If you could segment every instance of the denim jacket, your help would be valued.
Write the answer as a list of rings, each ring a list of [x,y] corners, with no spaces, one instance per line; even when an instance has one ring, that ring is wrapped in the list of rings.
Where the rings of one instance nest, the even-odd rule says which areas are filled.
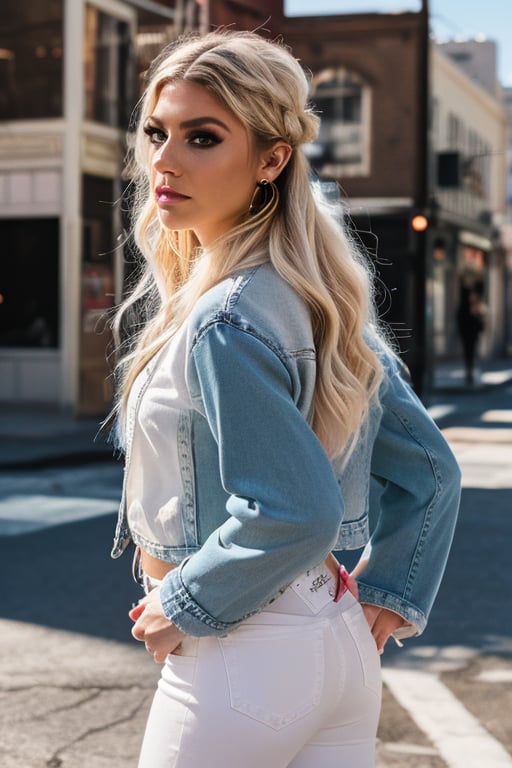
[[[331,461],[309,425],[317,365],[311,323],[306,304],[268,263],[227,278],[201,297],[185,325],[139,375],[131,391],[125,430],[125,480],[112,556],[118,558],[132,539],[153,556],[179,565],[164,578],[160,595],[165,614],[183,631],[192,635],[224,635],[265,606],[299,574],[319,563],[330,550],[366,548],[369,564],[359,579],[360,599],[396,611],[412,625],[411,634],[423,631],[444,570],[458,511],[461,473],[445,440],[401,374],[401,363],[376,336],[370,339],[382,361],[385,377],[349,459]]]

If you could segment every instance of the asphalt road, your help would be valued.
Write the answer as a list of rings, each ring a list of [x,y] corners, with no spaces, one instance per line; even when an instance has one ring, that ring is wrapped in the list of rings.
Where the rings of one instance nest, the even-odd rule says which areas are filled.
[[[131,637],[127,610],[139,594],[131,580],[129,555],[113,562],[109,553],[121,477],[120,465],[103,461],[97,464],[0,472],[0,721],[1,765],[5,768],[135,768],[141,734],[159,669]],[[511,385],[431,403],[462,465],[464,484],[461,513],[448,569],[426,633],[400,649],[388,646],[383,661],[386,682],[378,748],[378,768],[505,768],[512,765],[512,633],[510,545],[512,537],[512,392]]]

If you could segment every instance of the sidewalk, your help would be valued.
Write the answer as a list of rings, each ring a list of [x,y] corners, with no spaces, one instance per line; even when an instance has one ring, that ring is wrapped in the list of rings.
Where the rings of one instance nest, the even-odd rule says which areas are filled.
[[[100,418],[78,418],[56,407],[43,404],[15,404],[0,401],[0,470],[20,468],[40,468],[57,464],[66,465],[111,460],[114,455],[113,447],[107,442],[107,433],[100,431]]]
[[[490,387],[505,384],[512,380],[512,358],[482,361],[475,369],[475,383],[473,387],[468,387],[465,382],[465,373],[462,361],[437,362],[433,377],[433,384],[431,396],[437,399],[442,394],[469,394],[488,391]]]

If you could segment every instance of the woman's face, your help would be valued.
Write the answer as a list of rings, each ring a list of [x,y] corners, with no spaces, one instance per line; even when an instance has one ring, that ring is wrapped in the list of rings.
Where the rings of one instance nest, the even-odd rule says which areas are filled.
[[[144,128],[150,147],[150,168],[151,188],[158,206],[161,225],[174,230],[191,229],[202,245],[206,246],[246,217],[257,182],[264,177],[265,162],[262,153],[256,152],[249,134],[241,122],[202,86],[191,82],[178,81],[164,85],[152,114],[146,120]]]

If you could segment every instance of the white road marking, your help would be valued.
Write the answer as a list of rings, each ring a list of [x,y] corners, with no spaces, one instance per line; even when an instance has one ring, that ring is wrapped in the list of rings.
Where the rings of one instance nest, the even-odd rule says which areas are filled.
[[[79,498],[44,495],[28,495],[24,496],[13,496],[0,500],[0,536],[15,536],[27,533],[31,533],[49,527],[115,513],[117,509],[116,503],[108,499]]]
[[[499,410],[491,410],[484,412],[480,417],[481,422],[493,422],[508,423],[512,423],[512,409],[503,409]]]
[[[383,670],[383,679],[390,692],[432,742],[449,768],[512,768],[512,757],[496,739],[487,732],[475,717],[469,713],[449,689],[433,674],[401,669],[388,668]]]
[[[0,536],[15,536],[33,532],[49,527],[114,513],[118,510],[122,479],[122,467],[116,463],[103,462],[75,467],[53,467],[39,470],[0,471]]]
[[[422,746],[399,742],[387,742],[382,745],[386,751],[401,754],[425,756],[437,756],[438,754],[435,748]]]
[[[432,419],[436,420],[441,419],[448,416],[452,414],[456,411],[456,406],[449,404],[437,404],[431,406],[427,409]]]
[[[512,683],[512,670],[508,669],[489,669],[482,671],[472,679],[478,682],[495,683]]]

